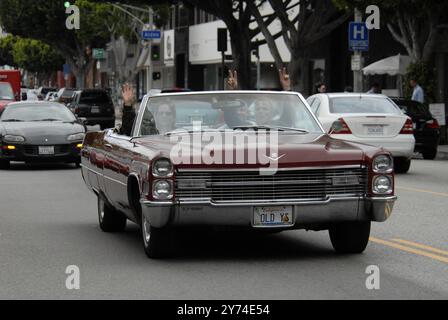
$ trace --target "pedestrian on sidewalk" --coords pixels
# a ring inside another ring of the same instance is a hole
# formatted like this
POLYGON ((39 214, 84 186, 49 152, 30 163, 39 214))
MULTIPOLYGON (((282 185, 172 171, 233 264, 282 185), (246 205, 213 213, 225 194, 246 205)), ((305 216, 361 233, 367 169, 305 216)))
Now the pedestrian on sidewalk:
POLYGON ((425 101, 424 91, 422 87, 420 86, 415 78, 411 78, 410 83, 410 85, 413 89, 412 100, 415 101, 422 103, 426 102, 425 101))

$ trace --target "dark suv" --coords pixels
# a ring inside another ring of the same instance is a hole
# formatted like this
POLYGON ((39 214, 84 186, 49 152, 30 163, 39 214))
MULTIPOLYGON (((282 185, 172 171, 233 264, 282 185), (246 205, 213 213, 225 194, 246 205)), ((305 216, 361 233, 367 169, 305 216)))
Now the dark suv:
POLYGON ((101 129, 112 128, 115 126, 115 108, 109 93, 107 90, 99 89, 84 89, 86 90, 77 91, 69 107, 78 117, 86 119, 85 124, 90 125, 100 125, 101 129))
POLYGON ((428 106, 415 101, 402 98, 391 98, 400 108, 405 114, 412 118, 414 129, 414 134, 416 141, 415 151, 421 153, 425 159, 432 160, 436 158, 440 137, 440 127, 438 121, 434 118, 429 110, 428 106))

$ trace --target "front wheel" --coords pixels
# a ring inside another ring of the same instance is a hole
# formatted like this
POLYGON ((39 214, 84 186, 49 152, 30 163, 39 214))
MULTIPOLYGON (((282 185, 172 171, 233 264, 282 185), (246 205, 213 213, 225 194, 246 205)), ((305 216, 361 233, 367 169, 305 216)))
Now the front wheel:
POLYGON ((166 229, 162 229, 156 228, 151 226, 149 220, 142 213, 142 225, 141 225, 143 241, 144 251, 148 258, 155 259, 164 258, 168 256, 173 245, 173 237, 172 230, 166 229))
POLYGON ((410 169, 411 163, 411 159, 401 158, 395 158, 394 161, 395 172, 403 174, 408 172, 410 169))
POLYGON ((366 248, 369 241, 370 234, 371 222, 358 222, 344 223, 336 224, 331 227, 329 231, 330 237, 334 250, 339 253, 354 254, 359 254, 363 252, 366 248))
POLYGON ((98 218, 100 227, 103 232, 122 232, 125 230, 127 221, 126 217, 119 212, 118 212, 108 204, 98 195, 98 218))

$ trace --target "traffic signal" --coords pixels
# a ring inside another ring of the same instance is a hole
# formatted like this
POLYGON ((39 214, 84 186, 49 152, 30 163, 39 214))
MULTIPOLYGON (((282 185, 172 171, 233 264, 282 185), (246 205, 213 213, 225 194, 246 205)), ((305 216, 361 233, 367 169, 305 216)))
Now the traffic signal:
POLYGON ((152 77, 154 82, 155 81, 161 80, 161 72, 153 72, 152 77))
POLYGON ((225 52, 229 49, 227 48, 228 40, 228 30, 224 28, 219 28, 218 31, 218 48, 217 48, 219 52, 225 52))
POLYGON ((160 45, 158 44, 156 45, 152 45, 151 48, 151 60, 154 61, 160 61, 160 45))

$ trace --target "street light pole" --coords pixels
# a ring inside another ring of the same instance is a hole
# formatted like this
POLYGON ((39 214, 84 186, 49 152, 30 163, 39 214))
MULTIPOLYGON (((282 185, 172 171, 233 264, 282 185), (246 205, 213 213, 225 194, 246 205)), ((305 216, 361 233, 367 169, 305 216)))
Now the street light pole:
MULTIPOLYGON (((358 50, 357 49, 354 53, 354 59, 360 62, 359 67, 360 65, 359 70, 353 70, 354 82, 354 92, 362 92, 363 90, 363 78, 362 71, 363 65, 362 52, 358 50)), ((355 18, 355 22, 362 22, 362 15, 361 11, 357 8, 355 8, 355 13, 354 11, 355 18)))

